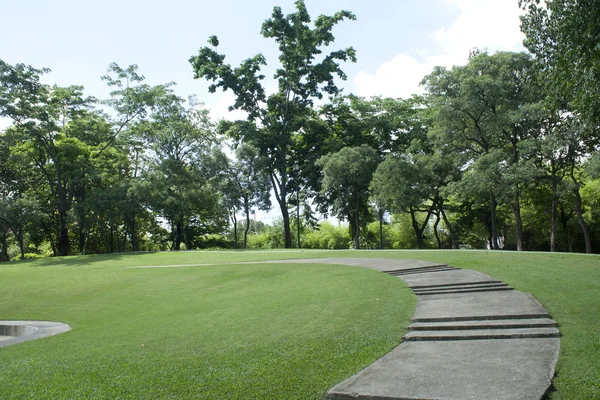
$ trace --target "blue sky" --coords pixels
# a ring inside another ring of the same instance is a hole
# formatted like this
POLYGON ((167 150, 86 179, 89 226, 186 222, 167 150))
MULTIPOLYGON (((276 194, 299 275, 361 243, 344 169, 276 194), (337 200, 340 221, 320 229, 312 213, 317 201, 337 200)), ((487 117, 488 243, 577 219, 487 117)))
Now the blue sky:
MULTIPOLYGON (((267 59, 266 75, 270 78, 277 62, 277 44, 260 36, 261 23, 270 16, 274 5, 280 5, 286 14, 294 11, 293 0, 234 0, 204 1, 108 0, 100 1, 70 0, 0 0, 0 58, 11 64, 23 63, 38 67, 48 67, 53 71, 44 78, 45 82, 61 85, 84 85, 86 94, 101 98, 107 98, 109 90, 101 79, 110 63, 116 62, 123 67, 136 63, 150 85, 176 81, 176 90, 181 96, 195 95, 210 108, 214 118, 244 118, 244 114, 227 113, 233 97, 227 94, 208 94, 206 81, 195 80, 188 59, 206 44, 209 35, 218 35, 220 42, 219 51, 227 55, 227 61, 235 65, 244 59, 261 52, 267 59)), ((364 96, 406 97, 421 90, 417 83, 437 65, 449 66, 466 63, 469 50, 475 47, 491 50, 523 50, 519 25, 517 0, 305 0, 308 10, 313 19, 320 14, 330 15, 342 9, 351 11, 357 15, 357 21, 345 21, 334 28, 335 42, 330 46, 332 50, 352 46, 357 50, 358 63, 343 65, 349 80, 340 84, 346 92, 364 96)), ((280 214, 276 208, 261 218, 269 219, 280 214)), ((265 85, 274 87, 276 83, 267 81, 265 85)))
MULTIPOLYGON (((206 90, 207 84, 200 80, 194 80, 188 58, 204 45, 209 35, 216 34, 221 42, 219 50, 227 55, 227 60, 234 64, 257 53, 264 53, 271 69, 276 65, 276 45, 259 34, 262 22, 270 16, 273 6, 280 5, 286 14, 295 10, 291 0, 237 0, 203 1, 173 0, 169 1, 109 0, 92 2, 79 0, 39 0, 17 1, 1 0, 2 20, 0 27, 0 58, 12 64, 20 62, 39 67, 48 67, 53 71, 45 79, 49 82, 61 85, 79 84, 85 86, 87 94, 103 98, 109 91, 100 79, 111 61, 124 66, 136 63, 151 85, 174 81, 181 95, 195 94, 213 110, 216 117, 224 117, 231 98, 223 95, 209 95, 206 90)), ((518 0, 427 0, 417 1, 395 0, 307 0, 306 5, 312 17, 322 14, 330 15, 343 8, 357 14, 357 21, 345 21, 334 29, 336 40, 331 49, 353 46, 357 51, 358 63, 344 65, 349 80, 343 84, 345 91, 365 96, 372 95, 403 97, 418 90, 418 81, 435 66, 465 63, 469 48, 486 47, 491 50, 518 50, 522 39, 518 26, 518 0)))

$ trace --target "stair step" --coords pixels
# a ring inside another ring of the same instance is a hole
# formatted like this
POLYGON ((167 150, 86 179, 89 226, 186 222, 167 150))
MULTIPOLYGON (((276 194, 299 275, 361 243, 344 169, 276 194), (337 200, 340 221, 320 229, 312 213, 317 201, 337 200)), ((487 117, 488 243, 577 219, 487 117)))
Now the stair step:
POLYGON ((495 320, 462 321, 442 322, 431 322, 427 323, 419 322, 413 323, 408 327, 409 331, 454 330, 492 329, 507 329, 530 328, 546 328, 557 327, 558 325, 555 321, 549 318, 538 318, 534 319, 517 319, 495 320))
POLYGON ((439 264, 435 265, 430 265, 418 267, 405 268, 392 270, 388 270, 382 271, 382 272, 390 274, 399 273, 406 271, 417 270, 432 268, 448 267, 448 265, 446 264, 439 264))
POLYGON ((442 322, 470 321, 493 321, 497 320, 526 319, 537 319, 548 318, 551 316, 547 313, 534 313, 530 314, 513 314, 499 315, 465 316, 438 317, 434 318, 413 318, 412 321, 414 323, 421 322, 425 323, 442 322))
POLYGON ((474 286, 478 285, 497 284, 504 283, 498 280, 489 280, 487 281, 478 281, 472 282, 452 283, 445 284, 427 285, 421 285, 409 286, 414 290, 428 289, 449 288, 460 286, 474 286))
POLYGON ((498 282, 496 283, 485 283, 479 284, 457 285, 440 287, 418 288, 411 288, 415 293, 422 292, 436 291, 443 290, 450 290, 473 289, 481 288, 498 287, 508 287, 508 283, 498 282))
POLYGON ((434 272, 448 271, 452 270, 456 270, 458 268, 451 267, 446 267, 425 268, 413 269, 409 269, 397 272, 388 272, 389 275, 396 276, 401 276, 415 274, 434 272))
POLYGON ((450 330, 424 331, 411 331, 402 338, 406 341, 431 341, 454 340, 474 340, 497 339, 543 338, 548 338, 559 337, 559 333, 558 328, 552 328, 498 329, 450 330))
POLYGON ((501 291, 514 290, 512 287, 505 286, 499 286, 495 287, 471 288, 458 289, 444 290, 415 292, 416 295, 428 295, 449 294, 472 293, 481 292, 501 291))

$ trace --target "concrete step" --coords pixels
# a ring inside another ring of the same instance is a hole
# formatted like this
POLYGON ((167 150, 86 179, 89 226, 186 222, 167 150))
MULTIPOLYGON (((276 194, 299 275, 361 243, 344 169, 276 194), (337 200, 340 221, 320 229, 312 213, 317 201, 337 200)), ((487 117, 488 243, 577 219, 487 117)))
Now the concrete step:
POLYGON ((557 327, 558 325, 553 319, 547 318, 538 318, 534 319, 513 319, 491 320, 454 321, 450 322, 431 322, 423 323, 421 322, 413 323, 408 327, 409 331, 454 330, 490 329, 506 329, 529 328, 546 328, 557 327))
POLYGON ((393 273, 405 271, 409 270, 413 270, 431 268, 448 267, 448 264, 428 264, 430 265, 410 266, 404 266, 401 268, 383 270, 383 271, 380 272, 389 273, 393 273))
POLYGON ((536 328, 492 329, 453 330, 421 331, 411 331, 402 338, 406 341, 431 341, 454 340, 475 340, 498 339, 513 339, 536 338, 554 338, 559 337, 559 332, 557 328, 553 327, 549 328, 536 328))
POLYGON ((488 315, 482 316, 476 315, 466 316, 449 316, 443 317, 413 318, 412 321, 413 323, 420 322, 426 323, 439 322, 446 322, 469 321, 486 321, 499 320, 522 319, 537 319, 550 318, 550 315, 547 313, 534 313, 530 314, 516 314, 494 315, 488 315))
POLYGON ((462 284, 457 284, 449 286, 441 286, 421 288, 411 288, 415 293, 419 292, 423 292, 443 290, 449 290, 472 289, 493 287, 507 287, 508 285, 507 283, 499 282, 495 282, 491 283, 484 283, 462 284))
POLYGON ((437 272, 434 274, 421 274, 405 275, 401 278, 407 283, 409 287, 424 286, 467 283, 480 282, 488 282, 496 279, 476 271, 466 270, 457 268, 450 270, 441 272, 437 272))
POLYGON ((486 281, 460 282, 456 283, 436 284, 428 285, 414 285, 410 286, 412 290, 434 289, 449 288, 463 286, 472 286, 483 285, 500 284, 504 282, 497 280, 488 280, 486 281))
POLYGON ((414 293, 417 295, 428 295, 451 294, 470 293, 485 292, 498 291, 515 290, 511 287, 507 286, 487 286, 489 287, 473 288, 468 288, 454 289, 442 290, 420 291, 414 293))
POLYGON ((394 276, 402 276, 406 275, 426 273, 447 271, 456 270, 457 268, 448 266, 444 267, 434 267, 420 268, 408 269, 400 271, 385 272, 388 274, 394 276))

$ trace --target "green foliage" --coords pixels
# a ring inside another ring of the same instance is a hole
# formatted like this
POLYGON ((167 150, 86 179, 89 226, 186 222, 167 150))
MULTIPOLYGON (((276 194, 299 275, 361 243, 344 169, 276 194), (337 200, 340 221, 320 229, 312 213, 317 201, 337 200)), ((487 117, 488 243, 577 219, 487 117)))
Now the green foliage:
POLYGON ((559 102, 568 102, 587 120, 596 126, 600 120, 600 101, 598 95, 600 91, 600 48, 597 41, 600 36, 600 8, 595 0, 548 0, 542 3, 535 0, 520 0, 519 4, 527 12, 521 19, 521 30, 526 34, 525 46, 536 56, 541 74, 542 81, 546 83, 546 89, 559 102))
POLYGON ((323 169, 322 194, 331 206, 333 214, 342 219, 347 218, 350 225, 355 248, 360 248, 359 239, 362 218, 362 226, 366 226, 366 221, 368 214, 369 185, 380 158, 375 150, 365 144, 359 147, 346 147, 337 152, 322 157, 316 162, 323 169))
POLYGON ((334 40, 331 30, 338 23, 346 19, 356 19, 349 11, 341 11, 331 16, 318 16, 311 28, 311 20, 303 0, 299 0, 295 2, 296 12, 284 16, 281 7, 274 7, 272 16, 263 23, 261 33, 264 37, 273 39, 279 44, 279 66, 273 77, 277 82, 277 92, 268 96, 262 83, 265 77, 260 72, 267 60, 260 54, 246 60, 236 69, 225 63, 225 55, 218 54, 216 47, 219 42, 216 36, 211 36, 208 43, 216 48, 202 47, 196 56, 190 58, 195 78, 203 78, 214 83, 209 86, 209 92, 213 93, 219 88, 233 92, 236 98, 235 103, 229 108, 242 110, 248 113, 248 122, 237 121, 235 140, 254 145, 268 161, 268 168, 273 189, 282 213, 285 247, 292 247, 289 212, 287 205, 291 191, 290 166, 293 162, 294 150, 292 144, 295 138, 303 129, 309 116, 313 113, 312 108, 314 99, 322 99, 323 93, 334 95, 340 91, 335 84, 335 75, 345 81, 346 76, 340 67, 339 62, 356 61, 354 48, 333 51, 323 56, 322 48, 330 45, 334 40))
POLYGON ((311 230, 303 235, 302 240, 302 247, 309 249, 348 249, 352 240, 347 227, 342 225, 335 226, 326 221, 320 223, 316 229, 311 230))

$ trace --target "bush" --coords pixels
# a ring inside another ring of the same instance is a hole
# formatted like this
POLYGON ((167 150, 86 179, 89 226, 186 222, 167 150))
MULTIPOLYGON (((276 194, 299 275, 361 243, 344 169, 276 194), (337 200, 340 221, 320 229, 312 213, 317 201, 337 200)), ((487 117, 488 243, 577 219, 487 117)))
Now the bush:
POLYGON ((317 229, 309 231, 303 235, 301 242, 303 248, 314 249, 348 249, 351 239, 348 228, 348 226, 341 225, 335 226, 326 221, 322 221, 317 229))

